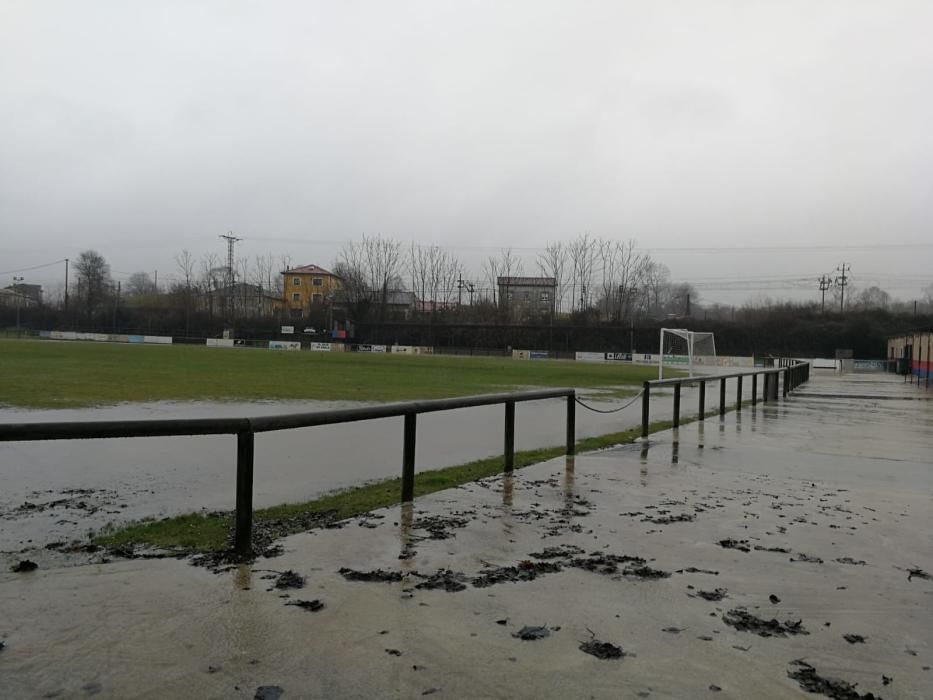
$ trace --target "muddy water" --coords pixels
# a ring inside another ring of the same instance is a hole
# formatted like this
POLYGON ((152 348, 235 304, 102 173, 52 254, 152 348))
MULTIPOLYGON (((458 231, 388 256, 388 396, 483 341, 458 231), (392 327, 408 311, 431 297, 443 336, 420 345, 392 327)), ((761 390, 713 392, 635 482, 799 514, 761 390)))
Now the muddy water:
MULTIPOLYGON (((0 443, 0 551, 76 537, 114 521, 191 512, 231 509, 234 501, 236 441, 233 436, 207 436, 20 443, 0 443)), ((260 434, 256 435, 255 504, 259 507, 302 500, 338 488, 400 474, 402 444, 402 417, 260 434)), ((501 453, 504 407, 488 406, 418 416, 417 470, 434 469, 501 453)), ((366 404, 343 402, 313 402, 193 403, 161 402, 100 408, 56 410, 0 409, 0 422, 226 417, 239 417, 352 407, 366 404)), ((563 399, 518 404, 516 411, 516 450, 563 444, 566 409, 563 399)), ((601 414, 577 406, 577 437, 592 436, 634 427, 640 423, 640 400, 619 413, 601 414)), ((652 420, 670 416, 670 395, 653 399, 652 420)), ((617 408, 631 399, 589 402, 601 411, 617 408)), ((685 389, 684 407, 694 405, 685 389)))

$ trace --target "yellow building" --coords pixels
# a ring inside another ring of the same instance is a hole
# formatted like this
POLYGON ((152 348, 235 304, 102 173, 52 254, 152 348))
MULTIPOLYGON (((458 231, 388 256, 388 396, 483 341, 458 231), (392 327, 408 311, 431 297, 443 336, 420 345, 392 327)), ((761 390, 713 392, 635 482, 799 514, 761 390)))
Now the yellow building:
POLYGON ((290 319, 300 319, 311 315, 312 311, 323 309, 324 305, 329 301, 333 292, 342 287, 342 278, 314 264, 287 269, 283 272, 284 278, 284 304, 290 319))

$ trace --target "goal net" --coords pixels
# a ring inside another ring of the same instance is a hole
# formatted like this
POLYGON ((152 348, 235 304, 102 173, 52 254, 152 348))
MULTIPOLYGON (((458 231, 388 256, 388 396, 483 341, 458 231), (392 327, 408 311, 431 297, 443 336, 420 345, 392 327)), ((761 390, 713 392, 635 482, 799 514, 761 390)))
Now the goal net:
POLYGON ((689 376, 693 376, 695 367, 705 365, 716 365, 716 354, 714 334, 710 332, 696 332, 683 329, 674 329, 662 328, 660 332, 659 379, 663 379, 664 367, 689 371, 689 376))

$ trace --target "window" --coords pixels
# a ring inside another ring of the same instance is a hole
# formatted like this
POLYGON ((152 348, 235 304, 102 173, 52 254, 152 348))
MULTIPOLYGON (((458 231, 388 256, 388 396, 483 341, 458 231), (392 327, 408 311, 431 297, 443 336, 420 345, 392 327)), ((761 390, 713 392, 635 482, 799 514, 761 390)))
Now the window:
POLYGON ((322 278, 312 278, 312 286, 316 287, 320 287, 324 284, 322 278))
POLYGON ((543 303, 548 303, 550 300, 550 294, 547 292, 541 292, 540 297, 540 301, 543 303))
POLYGON ((291 312, 291 318, 296 320, 300 320, 302 317, 302 310, 300 309, 292 309, 291 312))
POLYGON ((316 293, 312 294, 312 302, 316 304, 324 302, 323 301, 323 295, 319 293, 316 293))
POLYGON ((293 286, 300 286, 301 284, 301 278, 299 277, 293 277, 293 286))
POLYGON ((530 300, 531 296, 531 292, 527 291, 523 292, 523 298, 525 302, 531 301, 530 300))
POLYGON ((292 301, 295 302, 300 302, 301 300, 301 294, 297 292, 296 292, 292 294, 292 301))

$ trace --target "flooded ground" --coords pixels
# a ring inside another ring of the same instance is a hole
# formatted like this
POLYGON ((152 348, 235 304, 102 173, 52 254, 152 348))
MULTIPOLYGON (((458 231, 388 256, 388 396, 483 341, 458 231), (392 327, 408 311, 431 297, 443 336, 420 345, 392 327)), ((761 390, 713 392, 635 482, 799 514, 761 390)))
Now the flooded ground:
POLYGON ((283 541, 283 555, 216 572, 175 560, 140 561, 0 574, 0 675, 5 697, 392 698, 427 697, 542 698, 933 698, 933 466, 933 407, 928 394, 885 377, 817 378, 791 400, 658 434, 646 443, 550 462, 438 494, 350 521, 343 527, 296 535, 283 541))
MULTIPOLYGON (((80 537, 108 523, 200 511, 231 510, 234 504, 236 444, 235 436, 210 436, 17 443, 0 443, 0 552, 80 537)), ((261 434, 256 435, 255 504, 259 507, 306 500, 328 491, 401 474, 402 417, 261 434)), ((416 462, 418 471, 455 465, 501 453, 504 407, 490 406, 419 415, 416 462)), ((0 409, 0 422, 228 417, 239 417, 342 408, 367 404, 340 402, 158 403, 89 409, 31 410, 0 409)), ((519 404, 516 409, 516 450, 563 445, 566 409, 563 399, 519 404)), ((619 413, 596 413, 577 406, 577 438, 606 434, 640 425, 640 400, 619 413)), ((667 395, 652 400, 652 421, 671 416, 671 397, 667 395)), ((603 412, 627 404, 631 399, 585 401, 603 412)), ((684 390, 684 413, 695 404, 692 391, 684 390)))

